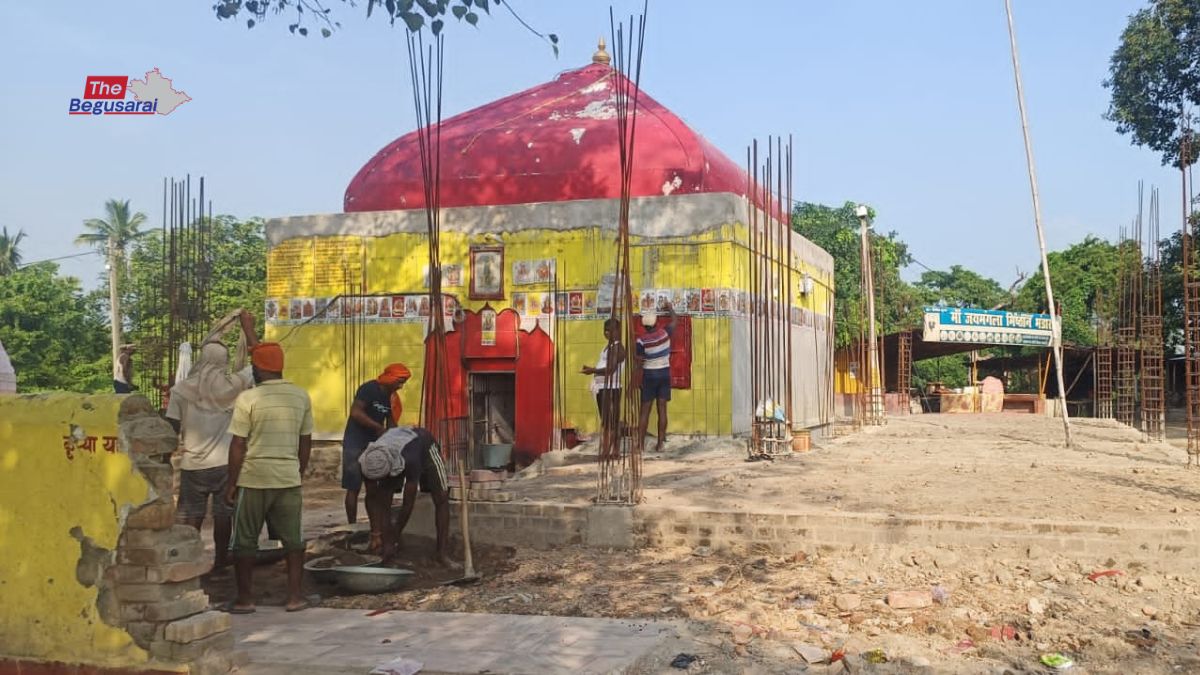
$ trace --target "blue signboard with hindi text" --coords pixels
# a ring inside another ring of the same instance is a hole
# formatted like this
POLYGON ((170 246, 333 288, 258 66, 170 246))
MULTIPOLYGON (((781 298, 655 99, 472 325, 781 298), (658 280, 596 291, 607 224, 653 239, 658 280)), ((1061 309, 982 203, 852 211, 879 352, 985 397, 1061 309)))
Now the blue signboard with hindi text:
POLYGON ((1021 346, 1051 346, 1055 335, 1054 322, 1050 315, 965 308, 927 307, 924 312, 923 341, 928 342, 986 344, 1021 346))

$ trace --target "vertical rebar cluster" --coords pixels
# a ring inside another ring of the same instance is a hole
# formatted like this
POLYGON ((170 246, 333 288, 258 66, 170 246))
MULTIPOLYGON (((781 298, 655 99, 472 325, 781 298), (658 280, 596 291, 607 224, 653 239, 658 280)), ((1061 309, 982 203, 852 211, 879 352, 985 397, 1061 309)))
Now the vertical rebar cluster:
POLYGON ((188 174, 183 180, 163 178, 163 213, 156 269, 144 269, 130 291, 139 298, 142 316, 135 317, 142 334, 137 343, 138 365, 135 374, 136 385, 157 407, 163 407, 168 390, 172 386, 179 363, 179 347, 185 341, 197 346, 207 333, 213 318, 209 300, 213 259, 213 206, 207 194, 204 176, 199 178, 194 197, 191 178, 188 174))
POLYGON ((1125 228, 1120 229, 1118 249, 1119 263, 1119 276, 1118 313, 1116 333, 1116 420, 1131 427, 1136 425, 1137 395, 1137 380, 1138 324, 1141 296, 1142 266, 1139 215, 1134 224, 1132 238, 1125 228))
MULTIPOLYGON (((1098 332, 1098 345, 1094 348, 1095 368, 1095 386, 1094 390, 1095 406, 1095 414, 1096 418, 1110 419, 1114 417, 1113 398, 1113 351, 1108 326, 1102 320, 1098 332), (1103 329, 1103 335, 1099 334, 1103 329)), ((1097 305, 1101 304, 1098 298, 1097 305)))
POLYGON ((897 360, 897 371, 896 390, 900 393, 906 395, 910 394, 912 365, 912 332, 908 330, 902 330, 898 335, 897 360))
POLYGON ((794 296, 792 242, 790 219, 792 162, 792 147, 790 137, 785 147, 781 137, 768 137, 765 156, 760 164, 758 140, 747 148, 748 259, 750 372, 753 413, 749 450, 751 458, 790 454, 792 437, 792 341, 791 318, 794 296))
MULTIPOLYGON (((1145 266, 1143 285, 1141 320, 1141 366, 1140 379, 1142 390, 1141 423, 1143 432, 1148 440, 1159 442, 1164 439, 1165 425, 1164 368, 1164 343, 1162 313, 1161 261, 1159 250, 1159 202, 1157 189, 1152 189, 1149 204, 1145 266)), ((1139 188, 1139 222, 1141 215, 1141 192, 1139 188)))
POLYGON ((615 419, 604 419, 616 435, 617 447, 611 451, 600 450, 596 503, 619 504, 636 504, 642 500, 642 464, 644 436, 638 433, 641 404, 639 387, 635 386, 635 369, 632 362, 635 345, 634 313, 630 258, 630 205, 643 49, 648 3, 644 3, 642 15, 629 18, 628 24, 617 22, 610 7, 610 27, 613 50, 613 70, 609 78, 613 88, 619 139, 618 148, 621 174, 621 190, 616 242, 615 278, 611 317, 621 320, 622 342, 628 354, 626 367, 607 376, 612 384, 618 376, 621 381, 622 399, 615 419))
POLYGON ((365 278, 366 264, 362 265, 360 277, 356 279, 353 274, 353 267, 349 260, 344 260, 342 270, 343 283, 341 296, 331 301, 341 303, 339 311, 341 326, 345 410, 350 410, 354 402, 358 387, 375 373, 368 374, 366 359, 366 320, 362 305, 366 289, 365 278))
POLYGON ((437 440, 451 466, 457 469, 459 462, 468 463, 458 452, 448 452, 451 448, 462 449, 458 441, 463 433, 450 417, 450 387, 448 371, 444 300, 442 290, 440 255, 440 161, 443 83, 444 35, 435 36, 431 45, 425 45, 422 33, 407 31, 406 35, 414 108, 417 120, 417 138, 422 171, 427 232, 430 305, 424 376, 422 380, 422 424, 437 440))
POLYGON ((860 362, 860 387, 862 391, 861 422, 875 427, 886 423, 883 396, 883 385, 884 371, 880 363, 881 346, 868 329, 876 318, 873 316, 875 287, 874 268, 874 249, 871 245, 871 234, 864 224, 861 229, 860 262, 861 273, 860 286, 860 309, 865 309, 859 326, 862 355, 860 362))
POLYGON ((1184 314, 1183 319, 1188 466, 1200 465, 1200 281, 1197 277, 1195 244, 1196 224, 1192 211, 1191 182, 1187 168, 1191 163, 1190 131, 1186 118, 1182 122, 1185 129, 1181 146, 1181 199, 1182 203, 1181 248, 1181 266, 1184 301, 1184 314))

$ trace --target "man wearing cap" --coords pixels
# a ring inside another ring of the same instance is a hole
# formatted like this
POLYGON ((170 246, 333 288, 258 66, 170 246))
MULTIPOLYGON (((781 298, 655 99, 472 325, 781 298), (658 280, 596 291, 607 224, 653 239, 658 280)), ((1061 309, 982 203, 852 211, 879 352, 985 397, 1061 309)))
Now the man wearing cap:
MULTIPOLYGON (((354 524, 357 519, 358 501, 362 480, 358 459, 366 446, 377 439, 391 426, 398 424, 402 409, 398 392, 412 375, 404 363, 394 363, 387 366, 378 377, 362 384, 356 392, 343 436, 342 480, 341 485, 345 491, 345 510, 348 523, 354 524)), ((378 546, 379 532, 373 532, 372 548, 378 546)))
POLYGON ((666 326, 658 326, 658 316, 652 311, 642 313, 642 321, 645 331, 636 338, 636 361, 641 370, 641 405, 638 429, 640 443, 645 441, 651 407, 657 401, 658 433, 655 451, 663 451, 667 427, 667 405, 671 397, 670 364, 671 338, 677 318, 671 303, 666 303, 670 318, 666 326))
POLYGON ((376 441, 368 445, 359 458, 366 489, 366 508, 374 530, 381 534, 380 554, 387 560, 399 549, 401 536, 413 511, 418 489, 429 494, 434 504, 437 545, 434 561, 443 566, 453 566, 448 557, 449 506, 447 474, 440 450, 432 435, 425 428, 400 426, 388 430, 376 441), (391 521, 391 509, 395 493, 403 489, 403 497, 398 522, 393 528, 391 521))
POLYGON ((233 437, 229 449, 229 472, 226 502, 234 507, 231 548, 235 558, 237 597, 227 608, 232 613, 251 613, 255 607, 251 588, 253 567, 258 553, 258 537, 265 521, 274 529, 286 552, 288 597, 286 611, 299 611, 309 606, 300 592, 305 545, 301 532, 301 478, 309 462, 313 421, 310 398, 304 390, 283 379, 284 355, 279 343, 263 342, 251 351, 253 376, 257 386, 240 394, 236 400, 229 430, 233 437))

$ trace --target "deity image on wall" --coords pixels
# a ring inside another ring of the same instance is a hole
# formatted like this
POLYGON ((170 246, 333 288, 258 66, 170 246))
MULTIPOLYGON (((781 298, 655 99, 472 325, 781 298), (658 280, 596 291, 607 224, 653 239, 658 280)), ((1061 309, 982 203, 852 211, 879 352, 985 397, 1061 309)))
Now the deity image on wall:
POLYGON ((470 253, 471 278, 469 295, 471 299, 503 299, 503 288, 504 258, 503 247, 495 246, 476 246, 471 248, 470 253))
POLYGON ((486 346, 494 346, 496 339, 496 312, 490 308, 486 308, 480 312, 481 324, 481 345, 486 346))

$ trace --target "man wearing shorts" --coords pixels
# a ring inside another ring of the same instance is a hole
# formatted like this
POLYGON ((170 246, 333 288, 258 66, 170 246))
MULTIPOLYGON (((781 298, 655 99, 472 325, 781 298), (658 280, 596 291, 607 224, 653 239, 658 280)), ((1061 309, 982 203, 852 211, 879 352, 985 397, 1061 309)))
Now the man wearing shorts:
POLYGON ((608 318, 604 324, 604 333, 606 344, 595 367, 584 366, 581 373, 593 376, 591 390, 595 394, 601 422, 602 433, 600 454, 602 459, 616 459, 620 454, 619 429, 623 368, 625 357, 625 350, 620 340, 621 324, 617 318, 608 318))
POLYGON ((431 434, 426 429, 401 427, 386 432, 406 440, 398 455, 379 451, 390 439, 382 438, 378 444, 373 443, 362 453, 361 466, 366 488, 366 504, 374 529, 378 528, 382 537, 381 552, 386 561, 400 548, 402 534, 412 514, 418 490, 428 493, 434 502, 437 545, 435 561, 444 566, 453 566, 448 557, 449 504, 447 475, 440 449, 431 434), (391 527, 391 508, 395 492, 403 490, 401 510, 395 528, 391 527))
MULTIPOLYGON (((166 414, 167 420, 181 437, 180 452, 180 480, 176 513, 176 521, 199 530, 209 509, 210 498, 213 522, 214 554, 213 572, 227 568, 232 510, 224 503, 227 484, 229 447, 232 437, 228 431, 235 402, 240 393, 253 385, 251 367, 239 373, 229 373, 229 351, 222 343, 214 341, 206 343, 201 347, 198 359, 186 377, 171 388, 166 414)), ((243 311, 240 317, 241 326, 249 347, 257 345, 252 315, 243 311)))
MULTIPOLYGON (((347 522, 353 524, 357 521, 358 503, 362 482, 359 465, 359 457, 368 444, 377 439, 390 427, 398 423, 401 411, 398 392, 411 377, 409 369, 402 363, 394 363, 387 366, 378 377, 362 384, 357 390, 343 434, 342 474, 341 487, 346 491, 344 503, 347 522)), ((379 534, 373 531, 372 548, 378 547, 379 534)))
POLYGON ((288 597, 286 611, 299 611, 309 606, 300 592, 305 545, 301 532, 301 478, 309 462, 313 424, 311 402, 306 391, 283 379, 284 353, 278 343, 261 343, 252 350, 251 359, 256 386, 237 397, 229 430, 233 437, 230 447, 229 472, 226 502, 234 508, 231 548, 235 558, 237 597, 227 608, 232 613, 250 613, 256 609, 251 587, 253 570, 258 552, 258 537, 265 521, 274 529, 286 552, 288 597))
POLYGON ((667 404, 671 397, 670 366, 671 336, 678 318, 669 302, 666 306, 671 320, 664 326, 658 326, 658 316, 652 312, 643 312, 642 318, 644 333, 636 338, 636 358, 641 370, 641 406, 639 420, 639 444, 645 440, 652 405, 657 401, 657 436, 656 451, 663 451, 667 428, 667 404))

